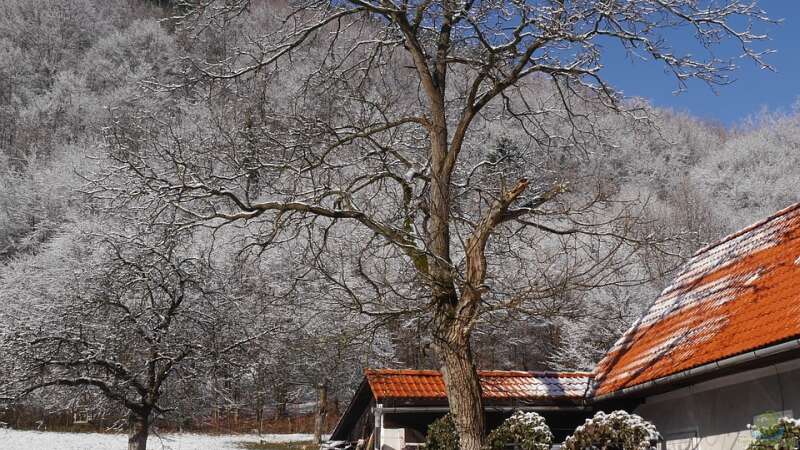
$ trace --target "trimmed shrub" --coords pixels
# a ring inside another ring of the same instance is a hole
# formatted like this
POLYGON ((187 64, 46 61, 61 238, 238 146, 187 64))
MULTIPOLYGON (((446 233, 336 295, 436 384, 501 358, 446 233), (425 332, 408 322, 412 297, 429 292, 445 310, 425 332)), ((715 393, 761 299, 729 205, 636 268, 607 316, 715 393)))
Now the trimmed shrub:
POLYGON ((553 436, 543 417, 534 412, 528 412, 516 411, 512 416, 507 419, 497 428, 492 431, 488 436, 486 446, 487 450, 503 450, 509 445, 516 445, 522 450, 549 450, 553 440, 553 436))
POLYGON ((459 438, 454 419, 450 414, 446 415, 434 421, 428 428, 426 443, 426 450, 459 450, 459 438))
POLYGON ((577 428, 572 436, 568 437, 563 444, 563 450, 586 450, 590 449, 613 450, 646 450, 650 448, 652 443, 658 439, 658 434, 655 426, 637 415, 618 410, 608 414, 600 412, 577 428))
MULTIPOLYGON (((785 417, 780 417, 775 425, 767 427, 757 427, 757 437, 748 445, 748 450, 771 450, 796 449, 800 443, 800 419, 796 419, 785 417)), ((747 428, 753 428, 751 425, 747 428)))

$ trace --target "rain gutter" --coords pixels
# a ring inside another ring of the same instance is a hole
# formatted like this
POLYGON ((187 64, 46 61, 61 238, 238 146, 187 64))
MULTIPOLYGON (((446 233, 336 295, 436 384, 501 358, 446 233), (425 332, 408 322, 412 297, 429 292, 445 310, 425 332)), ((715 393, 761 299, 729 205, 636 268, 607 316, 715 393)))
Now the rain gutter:
MULTIPOLYGON (((484 412, 511 412, 519 410, 526 411, 582 411, 591 409, 587 406, 577 405, 562 406, 552 405, 535 406, 527 405, 521 405, 517 406, 484 406, 484 412)), ((383 406, 382 413, 414 413, 425 412, 446 413, 450 411, 449 406, 417 406, 391 407, 383 406)))

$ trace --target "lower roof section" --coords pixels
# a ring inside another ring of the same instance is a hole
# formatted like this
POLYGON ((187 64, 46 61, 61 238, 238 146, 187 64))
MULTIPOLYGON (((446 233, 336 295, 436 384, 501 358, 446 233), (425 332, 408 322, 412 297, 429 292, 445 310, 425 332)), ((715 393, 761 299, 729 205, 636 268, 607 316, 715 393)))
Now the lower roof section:
MULTIPOLYGON (((483 399, 486 404, 548 404, 585 399, 592 383, 592 375, 584 372, 568 372, 486 371, 479 371, 483 399)), ((443 376, 440 371, 424 370, 366 369, 365 376, 376 402, 390 404, 412 404, 446 402, 447 398, 443 376)))
MULTIPOLYGON (((364 415, 379 411, 385 414, 407 414, 430 413, 443 414, 449 411, 443 376, 440 371, 399 369, 365 369, 365 377, 331 435, 331 440, 347 440, 353 430, 363 426, 364 415)), ((584 372, 559 373, 554 372, 500 371, 479 371, 484 408, 487 413, 509 413, 516 410, 546 412, 574 412, 587 410, 587 396, 592 385, 591 374, 584 372)))

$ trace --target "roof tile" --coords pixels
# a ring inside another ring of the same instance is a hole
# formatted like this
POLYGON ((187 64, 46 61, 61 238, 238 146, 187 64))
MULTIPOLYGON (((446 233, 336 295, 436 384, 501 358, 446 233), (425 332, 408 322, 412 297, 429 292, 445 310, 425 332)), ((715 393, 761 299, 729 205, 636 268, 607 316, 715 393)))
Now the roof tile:
MULTIPOLYGON (((585 397, 591 378, 591 374, 579 372, 571 373, 508 371, 479 371, 484 399, 499 400, 566 399, 579 399, 585 397)), ((369 369, 364 373, 377 400, 394 399, 446 399, 444 380, 440 372, 423 370, 369 369)))
POLYGON ((637 385, 705 364, 800 336, 800 225, 800 203, 699 251, 683 268, 672 284, 666 288, 644 316, 620 338, 595 369, 596 394, 601 395, 637 385))

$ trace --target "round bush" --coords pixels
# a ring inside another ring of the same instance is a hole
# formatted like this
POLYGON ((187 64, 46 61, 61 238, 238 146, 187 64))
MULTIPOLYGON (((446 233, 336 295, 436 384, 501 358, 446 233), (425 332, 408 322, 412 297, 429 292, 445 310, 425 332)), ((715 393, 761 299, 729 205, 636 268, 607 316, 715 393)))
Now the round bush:
POLYGON ((781 417, 774 425, 765 427, 755 427, 748 425, 751 430, 757 431, 755 439, 748 445, 748 450, 763 450, 786 449, 797 449, 800 442, 800 419, 795 419, 787 417, 781 417))
POLYGON ((459 438, 454 419, 450 414, 446 415, 434 421, 428 428, 426 443, 426 450, 459 450, 459 438))
POLYGON ((488 450, 504 450, 507 445, 514 444, 518 445, 522 450, 549 450, 553 440, 553 436, 543 417, 534 412, 527 412, 517 411, 497 428, 492 431, 488 436, 486 446, 488 450))
POLYGON ((563 446, 563 450, 584 450, 591 449, 614 450, 647 450, 659 437, 655 426, 637 415, 628 413, 620 410, 607 414, 600 412, 580 426, 575 430, 574 434, 566 439, 563 446))

